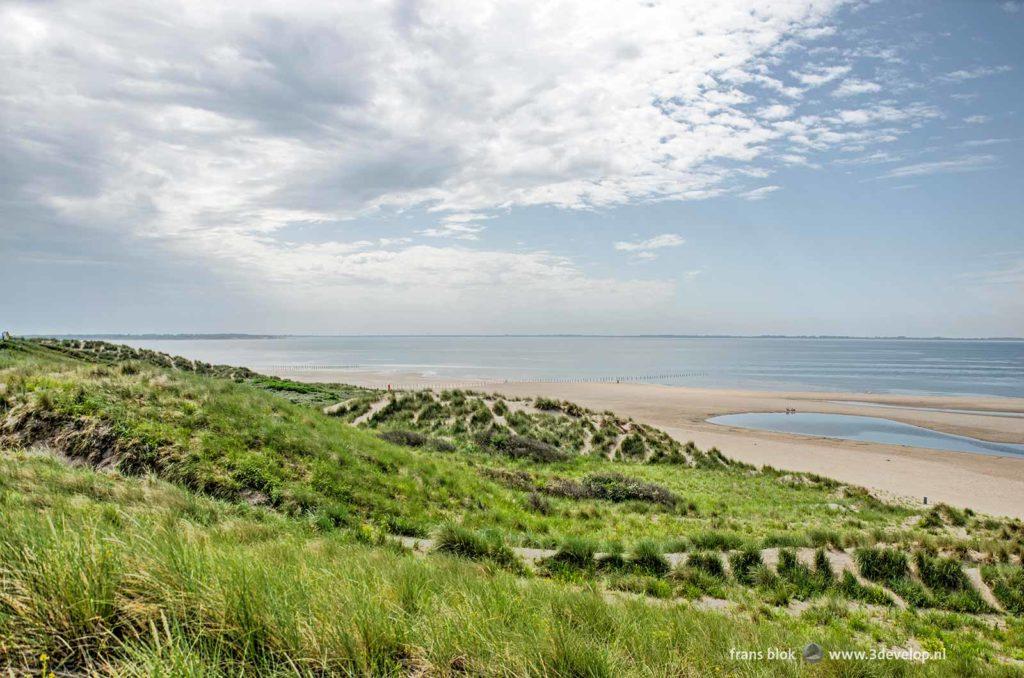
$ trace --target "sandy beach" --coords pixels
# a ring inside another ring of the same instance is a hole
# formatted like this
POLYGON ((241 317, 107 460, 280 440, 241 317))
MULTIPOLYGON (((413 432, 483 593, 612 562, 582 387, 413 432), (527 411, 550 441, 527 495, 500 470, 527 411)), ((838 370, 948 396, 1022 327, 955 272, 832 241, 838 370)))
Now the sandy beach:
POLYGON ((304 381, 335 381, 375 387, 418 388, 462 387, 517 396, 545 396, 570 400, 595 410, 609 410, 664 429, 680 441, 692 440, 702 447, 716 446, 729 456, 750 463, 790 470, 812 472, 872 489, 882 495, 917 504, 944 502, 986 513, 1024 518, 1024 459, 739 429, 706 422, 709 417, 731 413, 787 410, 881 417, 949 433, 998 442, 1024 443, 1024 417, 1000 416, 1009 413, 1024 413, 1024 399, 953 396, 931 396, 821 392, 776 392, 691 388, 629 383, 467 381, 445 382, 409 373, 322 370, 277 370, 278 375, 304 381))

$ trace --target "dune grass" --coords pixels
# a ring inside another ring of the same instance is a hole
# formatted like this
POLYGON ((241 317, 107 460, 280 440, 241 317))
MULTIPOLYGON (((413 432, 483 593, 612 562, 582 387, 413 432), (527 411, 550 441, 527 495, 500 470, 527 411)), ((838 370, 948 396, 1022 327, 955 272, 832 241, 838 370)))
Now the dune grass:
MULTIPOLYGON (((0 663, 18 672, 39 670, 42 653, 56 669, 122 675, 279 673, 548 675, 799 674, 802 666, 742 664, 728 658, 730 647, 802 646, 808 638, 845 648, 913 643, 956 650, 952 661, 919 668, 937 675, 1004 672, 1002 661, 1024 657, 1024 621, 1006 614, 996 626, 975 615, 989 611, 960 568, 965 554, 980 552, 993 563, 982 574, 1011 615, 1020 615, 1022 524, 945 509, 923 514, 823 478, 716 463, 689 465, 610 460, 592 455, 509 455, 476 448, 471 430, 450 439, 400 429, 362 430, 326 414, 302 386, 283 380, 140 358, 92 360, 31 342, 3 341, 0 347, 0 456, 0 504, 6 529, 0 536, 0 663), (823 549, 804 565, 793 548, 856 546, 859 571, 880 585, 862 585, 850 572, 834 573, 823 549), (437 553, 424 559, 405 552, 387 535, 436 536, 437 553), (532 569, 512 546, 559 548, 555 556, 532 569), (730 605, 728 614, 697 609, 685 601, 710 597, 730 605), (757 549, 781 545, 778 567, 765 566, 757 549), (663 552, 691 551, 684 564, 671 571, 663 552), (899 611, 882 585, 912 607, 899 611), (795 599, 806 601, 804 613, 786 608, 795 599)), ((905 664, 836 662, 815 669, 823 675, 900 674, 905 664)), ((454 393, 448 399, 472 417, 483 414, 470 395, 454 393)), ((559 402, 560 418, 581 416, 559 402)))
MULTIPOLYGON (((348 530, 322 534, 310 524, 272 511, 200 497, 152 478, 130 479, 67 466, 49 457, 0 453, 0 500, 8 527, 0 538, 0 665, 36 672, 45 653, 49 667, 60 672, 92 672, 116 675, 310 674, 328 672, 351 675, 448 674, 468 672, 480 675, 763 675, 765 666, 729 659, 731 647, 801 647, 809 636, 831 647, 869 647, 871 637, 857 634, 854 628, 883 632, 876 622, 847 610, 822 625, 819 618, 728 616, 683 605, 661 606, 630 598, 612 599, 589 587, 562 586, 556 581, 520 578, 500 568, 482 567, 459 557, 417 557, 396 549, 363 544, 348 530)), ((964 634, 948 630, 943 638, 965 654, 953 662, 922 667, 923 674, 954 675, 964 666, 980 674, 1007 674, 999 666, 971 663, 981 649, 964 634)), ((831 661, 817 675, 846 675, 863 670, 853 661, 831 661)), ((881 662, 870 669, 878 675, 898 675, 908 669, 900 662, 881 662)), ((772 675, 798 675, 801 665, 791 662, 770 666, 772 675)))

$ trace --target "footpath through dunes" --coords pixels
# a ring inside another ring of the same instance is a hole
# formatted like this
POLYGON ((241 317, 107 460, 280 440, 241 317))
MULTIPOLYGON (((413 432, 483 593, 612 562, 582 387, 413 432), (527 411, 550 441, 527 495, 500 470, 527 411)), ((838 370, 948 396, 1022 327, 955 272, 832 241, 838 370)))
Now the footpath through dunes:
MULTIPOLYGON (((721 426, 706 422, 707 418, 720 414, 795 410, 887 418, 948 433, 997 442, 1024 443, 1024 417, 998 415, 1024 413, 1024 398, 942 397, 810 392, 780 393, 687 388, 640 384, 524 382, 483 384, 479 390, 500 392, 510 398, 543 398, 568 400, 595 411, 605 410, 663 430, 679 442, 693 441, 701 449, 722 449, 728 457, 747 463, 818 474, 864 487, 893 498, 920 505, 927 496, 930 503, 942 502, 995 515, 1024 518, 1024 459, 825 438, 721 426)), ((317 374, 318 378, 353 378, 365 385, 403 381, 399 374, 343 373, 317 374)), ((310 375, 289 370, 289 377, 301 379, 310 375)), ((429 383, 410 374, 410 384, 429 383)))
MULTIPOLYGON (((815 562, 821 552, 826 558, 832 573, 841 576, 849 572, 861 586, 868 587, 875 585, 900 609, 906 609, 909 605, 898 594, 881 584, 873 584, 860 573, 855 562, 854 552, 845 550, 802 548, 790 549, 799 563, 809 569, 821 566, 815 562)), ((992 612, 1001 613, 1005 611, 981 573, 981 568, 977 566, 963 569, 972 589, 973 588, 992 612)), ((706 552, 701 554, 701 567, 708 568, 708 562, 717 561, 723 575, 737 577, 742 575, 735 565, 739 556, 749 552, 732 550, 720 553, 706 552)), ((511 551, 535 571, 542 569, 546 563, 558 557, 560 550, 519 547, 511 547, 511 551)), ((437 539, 393 536, 391 538, 418 555, 426 555, 438 551, 437 539)), ((779 572, 780 548, 775 547, 756 550, 762 564, 779 572)), ((678 570, 687 566, 692 552, 662 553, 670 568, 678 570)), ((710 609, 727 609, 733 603, 726 599, 703 596, 699 602, 710 609)), ((614 553, 594 552, 595 568, 601 561, 616 557, 614 553)))
MULTIPOLYGON (((885 646, 947 648, 958 658, 938 675, 998 674, 1015 659, 1024 604, 1024 523, 945 506, 915 507, 884 501, 870 492, 820 476, 753 467, 621 415, 553 398, 514 398, 466 392, 397 393, 231 372, 213 375, 142 353, 103 360, 111 351, 54 350, 35 342, 0 342, 0 448, 4 457, 0 502, 10 523, 29 526, 1 537, 0 610, 0 651, 30 658, 43 652, 76 669, 112 650, 96 638, 127 638, 153 650, 152 623, 183 650, 230 673, 298 663, 312 672, 399 673, 429 664, 428 675, 467 671, 488 675, 519 666, 519 673, 574 675, 764 673, 727 662, 728 648, 753 641, 800 647, 813 637, 839 647, 885 646), (143 490, 154 483, 174 497, 163 509, 143 490), (429 559, 408 554, 395 539, 432 547, 429 559), (197 639, 229 637, 225 647, 204 645, 197 639), (32 610, 32 615, 4 615, 6 609, 32 610)), ((856 672, 845 663, 833 673, 856 672)))

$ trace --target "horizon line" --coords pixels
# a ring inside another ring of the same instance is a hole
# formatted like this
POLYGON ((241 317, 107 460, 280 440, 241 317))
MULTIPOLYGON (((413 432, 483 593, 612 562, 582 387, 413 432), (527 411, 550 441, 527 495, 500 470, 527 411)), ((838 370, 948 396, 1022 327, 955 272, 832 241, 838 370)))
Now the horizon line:
POLYGON ((133 339, 204 340, 307 338, 511 338, 660 338, 701 339, 845 339, 872 340, 1005 341, 1024 341, 1024 337, 1006 336, 963 336, 869 335, 803 334, 697 334, 651 333, 630 334, 614 333, 372 333, 350 334, 212 332, 206 333, 167 333, 147 332, 143 333, 38 333, 19 335, 28 338, 81 339, 133 339))

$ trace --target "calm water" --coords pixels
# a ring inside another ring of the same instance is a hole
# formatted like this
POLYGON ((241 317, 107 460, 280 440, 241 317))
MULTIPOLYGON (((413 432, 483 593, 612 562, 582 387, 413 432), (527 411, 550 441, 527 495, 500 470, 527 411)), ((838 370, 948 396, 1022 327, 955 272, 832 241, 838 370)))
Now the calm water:
POLYGON ((953 435, 890 420, 872 417, 815 413, 800 413, 788 414, 775 412, 771 413, 752 413, 725 415, 708 419, 712 423, 752 429, 908 446, 1006 456, 1024 456, 1024 445, 991 442, 962 436, 953 435))
POLYGON ((655 383, 704 387, 1012 396, 1024 396, 1024 341, 964 341, 908 340, 625 337, 286 337, 269 339, 219 340, 129 340, 125 343, 216 363, 243 365, 260 371, 276 367, 318 366, 410 372, 443 379, 592 379, 639 379, 655 383))

